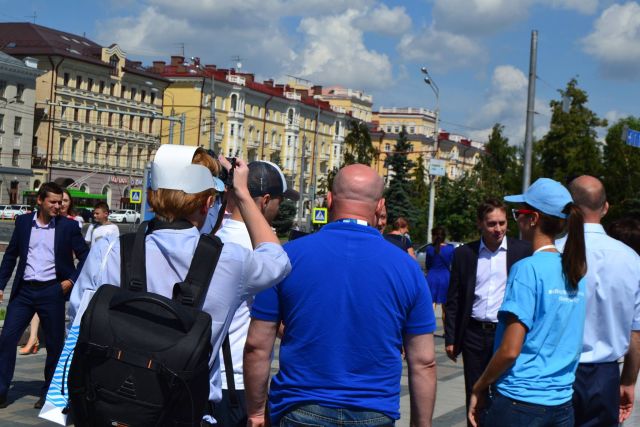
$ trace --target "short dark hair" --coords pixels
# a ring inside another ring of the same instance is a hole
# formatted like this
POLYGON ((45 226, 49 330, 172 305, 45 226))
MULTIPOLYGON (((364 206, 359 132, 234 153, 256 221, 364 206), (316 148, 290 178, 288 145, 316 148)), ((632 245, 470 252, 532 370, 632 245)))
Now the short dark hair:
POLYGON ((110 212, 109 205, 105 202, 99 202, 95 204, 94 209, 101 209, 105 211, 106 212, 110 212))
POLYGON ((38 200, 43 200, 47 197, 48 193, 56 194, 61 196, 63 194, 63 190, 61 186, 54 182, 48 182, 41 185, 38 191, 37 196, 38 200))
POLYGON ((393 230, 400 230, 398 229, 409 227, 409 224, 406 218, 402 217, 399 217, 394 221, 392 226, 393 230))
POLYGON ((480 221, 484 220, 485 216, 495 210, 499 209, 505 212, 507 211, 506 206, 503 201, 497 198, 486 198, 477 208, 477 219, 480 221))

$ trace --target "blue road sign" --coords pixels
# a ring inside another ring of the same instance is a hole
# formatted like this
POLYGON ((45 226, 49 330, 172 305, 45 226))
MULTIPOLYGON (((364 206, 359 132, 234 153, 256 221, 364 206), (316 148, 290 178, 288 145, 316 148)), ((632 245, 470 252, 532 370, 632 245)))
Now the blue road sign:
POLYGON ((328 212, 327 208, 313 208, 313 212, 312 221, 315 224, 326 224, 327 222, 328 212))
POLYGON ((140 204, 142 200, 142 190, 137 189, 133 189, 130 193, 130 203, 135 204, 140 204))
POLYGON ((640 148, 640 131, 633 130, 628 128, 626 136, 626 142, 628 145, 640 148))

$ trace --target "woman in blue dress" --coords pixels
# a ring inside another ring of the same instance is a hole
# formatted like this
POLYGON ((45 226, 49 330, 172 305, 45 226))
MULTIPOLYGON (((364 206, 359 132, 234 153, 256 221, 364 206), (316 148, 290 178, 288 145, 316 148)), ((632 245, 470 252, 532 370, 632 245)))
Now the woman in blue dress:
MULTIPOLYGON (((432 243, 426 247, 425 266, 427 272, 427 280, 432 297, 434 312, 437 304, 445 304, 448 290, 452 260, 455 246, 445 243, 446 235, 446 229, 440 225, 431 229, 432 239, 432 243)), ((444 323, 444 309, 442 313, 444 323)))

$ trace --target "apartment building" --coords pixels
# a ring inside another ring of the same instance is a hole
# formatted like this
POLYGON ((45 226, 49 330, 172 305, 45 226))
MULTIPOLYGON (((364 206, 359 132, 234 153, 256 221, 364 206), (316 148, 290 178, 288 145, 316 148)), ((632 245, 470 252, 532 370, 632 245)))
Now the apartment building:
POLYGON ((276 83, 272 80, 258 82, 253 74, 231 69, 220 69, 213 65, 202 65, 197 57, 187 61, 181 56, 172 56, 170 62, 154 61, 151 70, 171 82, 164 95, 164 115, 180 120, 162 124, 162 143, 178 143, 181 139, 185 144, 203 146, 229 157, 238 156, 250 161, 259 160, 269 160, 281 166, 289 184, 300 191, 301 197, 298 219, 305 220, 308 214, 308 207, 315 198, 319 181, 331 169, 341 164, 346 126, 349 116, 342 112, 335 111, 328 102, 313 98, 311 91, 276 83), (184 122, 184 133, 180 128, 184 122))
POLYGON ((27 57, 22 61, 0 51, 0 204, 14 204, 21 203, 20 193, 31 188, 33 173, 31 167, 31 157, 34 123, 34 114, 36 79, 41 75, 37 68, 37 60, 27 57))
POLYGON ((111 208, 127 207, 130 189, 142 187, 144 167, 154 154, 160 143, 163 94, 169 83, 166 79, 145 69, 140 62, 130 61, 124 51, 116 44, 104 47, 84 37, 29 23, 0 23, 0 50, 17 58, 34 57, 41 73, 36 82, 35 130, 32 147, 33 188, 37 188, 43 181, 53 180, 64 186, 72 186, 89 193, 105 194, 111 208))

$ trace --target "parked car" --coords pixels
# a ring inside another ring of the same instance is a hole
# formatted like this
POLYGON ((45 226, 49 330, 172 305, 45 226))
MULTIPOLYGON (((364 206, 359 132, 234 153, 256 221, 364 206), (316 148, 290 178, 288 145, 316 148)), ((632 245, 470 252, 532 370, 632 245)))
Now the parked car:
POLYGON ((124 223, 138 223, 140 220, 140 214, 134 210, 124 209, 112 211, 109 215, 108 219, 113 222, 124 223))
POLYGON ((2 219, 9 219, 14 220, 20 215, 31 212, 30 206, 26 205, 7 205, 2 212, 2 219))
MULTIPOLYGON (((415 250, 417 262, 418 262, 420 266, 423 270, 425 269, 426 251, 428 244, 424 244, 416 249, 415 250)), ((465 243, 459 242, 445 242, 452 245, 456 248, 464 244, 465 243)))

